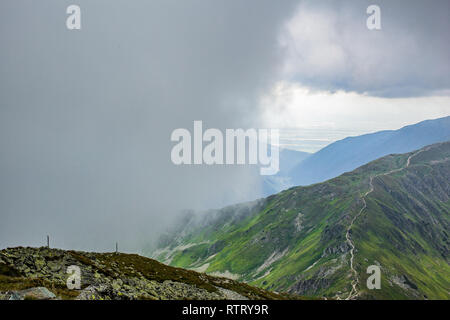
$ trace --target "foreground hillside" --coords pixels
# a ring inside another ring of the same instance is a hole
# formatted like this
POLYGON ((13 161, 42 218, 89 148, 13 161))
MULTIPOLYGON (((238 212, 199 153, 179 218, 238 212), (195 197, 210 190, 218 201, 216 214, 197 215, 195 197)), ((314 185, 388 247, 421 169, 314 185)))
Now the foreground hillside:
POLYGON ((83 300, 136 299, 283 299, 283 296, 227 279, 210 276, 187 270, 167 266, 156 261, 135 254, 109 253, 92 253, 43 248, 27 248, 20 247, 0 250, 0 299, 18 300, 27 299, 79 299, 83 300), (67 269, 71 264, 81 268, 81 290, 69 290, 66 283, 69 276, 67 269))
POLYGON ((407 154, 389 155, 326 182, 305 187, 295 187, 256 202, 211 211, 205 216, 188 216, 175 231, 162 238, 158 248, 152 252, 154 257, 172 265, 184 267, 241 280, 266 289, 292 292, 297 294, 342 299, 370 298, 389 299, 450 299, 449 233, 450 219, 450 142, 429 146, 407 154), (381 269, 381 290, 370 290, 366 289, 367 269, 371 265, 378 265, 381 269))

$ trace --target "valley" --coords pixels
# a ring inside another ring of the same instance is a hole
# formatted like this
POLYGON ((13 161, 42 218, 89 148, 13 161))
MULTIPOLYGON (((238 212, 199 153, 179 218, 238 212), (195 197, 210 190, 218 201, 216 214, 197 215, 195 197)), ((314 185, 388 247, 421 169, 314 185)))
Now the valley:
POLYGON ((306 296, 342 299, 448 299, 450 283, 449 250, 450 190, 450 142, 431 145, 409 153, 388 155, 325 182, 303 187, 294 187, 269 197, 252 202, 209 211, 207 215, 200 214, 188 216, 170 233, 161 238, 158 248, 151 253, 153 257, 179 267, 198 269, 211 274, 230 274, 235 279, 270 290, 288 292, 306 296), (370 290, 365 287, 367 277, 366 270, 369 265, 379 265, 382 271, 381 290, 370 290))

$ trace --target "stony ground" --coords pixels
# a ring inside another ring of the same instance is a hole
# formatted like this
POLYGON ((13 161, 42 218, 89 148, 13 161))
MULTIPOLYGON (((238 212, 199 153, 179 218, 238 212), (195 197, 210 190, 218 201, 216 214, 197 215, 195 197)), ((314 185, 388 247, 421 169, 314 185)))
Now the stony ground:
POLYGON ((135 254, 109 253, 92 253, 43 248, 18 247, 5 249, 0 251, 0 299, 18 300, 31 299, 67 299, 98 300, 161 299, 281 299, 286 297, 228 279, 209 276, 205 274, 165 265, 153 260, 135 254), (67 273, 69 266, 76 266, 80 268, 81 274, 81 288, 70 290, 67 285, 68 279, 71 274, 67 273))

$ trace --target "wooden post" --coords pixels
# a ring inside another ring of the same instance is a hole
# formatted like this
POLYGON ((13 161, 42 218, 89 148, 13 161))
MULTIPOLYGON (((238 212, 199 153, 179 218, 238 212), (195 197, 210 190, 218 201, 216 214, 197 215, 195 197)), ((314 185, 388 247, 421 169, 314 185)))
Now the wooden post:
POLYGON ((49 235, 47 235, 47 248, 50 248, 49 241, 49 235))
POLYGON ((118 251, 118 242, 116 242, 116 250, 115 252, 117 255, 118 251))

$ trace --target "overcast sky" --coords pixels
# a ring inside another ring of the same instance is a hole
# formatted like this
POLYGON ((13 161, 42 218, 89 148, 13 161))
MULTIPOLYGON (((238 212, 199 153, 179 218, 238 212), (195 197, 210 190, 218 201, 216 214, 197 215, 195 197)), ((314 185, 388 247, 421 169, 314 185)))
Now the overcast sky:
POLYGON ((450 115, 450 42, 448 38, 450 27, 450 1, 394 1, 301 1, 292 16, 284 24, 279 34, 280 46, 284 52, 282 74, 269 91, 265 92, 260 103, 262 119, 266 126, 287 129, 281 142, 285 147, 313 152, 331 142, 349 135, 355 135, 389 129, 397 129, 409 124, 450 115), (381 30, 368 30, 366 26, 367 17, 366 10, 369 4, 377 4, 381 10, 381 30))
POLYGON ((175 213, 186 208, 202 209, 250 199, 258 193, 259 181, 255 179, 255 167, 237 166, 212 167, 204 166, 176 167, 170 162, 171 132, 178 127, 192 130, 193 120, 203 120, 205 126, 215 128, 277 127, 294 136, 292 148, 312 151, 348 133, 355 134, 398 127, 427 119, 450 115, 449 1, 377 1, 381 8, 381 30, 368 31, 366 7, 374 1, 206 0, 98 1, 2 0, 0 6, 0 247, 16 245, 36 245, 44 243, 46 234, 50 234, 54 245, 65 248, 93 250, 110 250, 117 239, 124 250, 137 250, 143 242, 156 236, 175 213), (81 7, 82 29, 69 31, 65 24, 67 6, 75 3, 81 7), (322 142, 308 145, 302 141, 307 136, 322 142))

